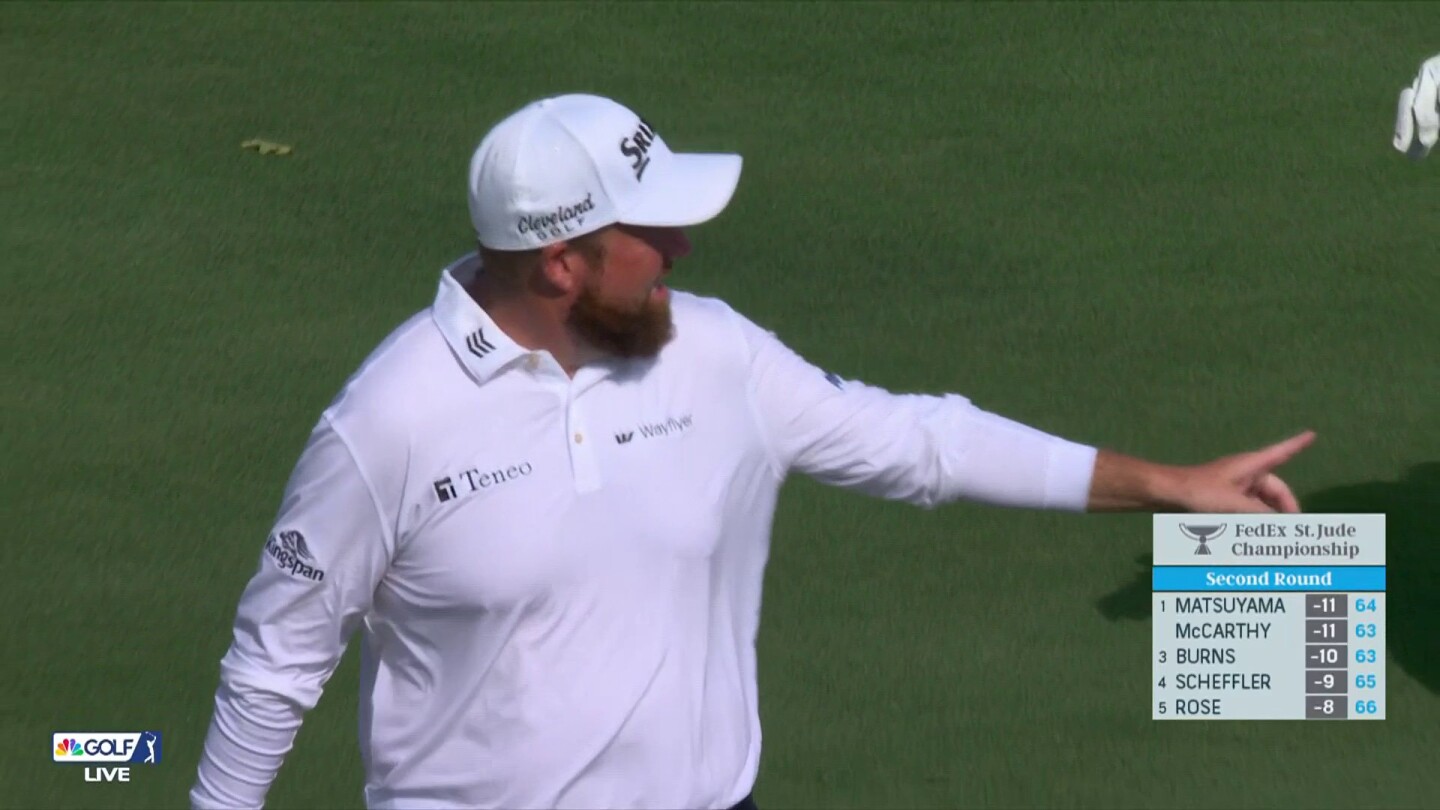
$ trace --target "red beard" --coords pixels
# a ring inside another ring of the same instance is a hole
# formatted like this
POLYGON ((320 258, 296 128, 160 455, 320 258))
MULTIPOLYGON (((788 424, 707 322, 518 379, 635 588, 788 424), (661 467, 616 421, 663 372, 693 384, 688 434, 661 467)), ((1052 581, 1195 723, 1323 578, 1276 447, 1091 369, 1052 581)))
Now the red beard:
POLYGON ((657 302, 647 297, 641 304, 626 307, 602 302, 592 287, 588 286, 583 289, 570 310, 568 321, 571 328, 584 340, 592 346, 614 356, 625 358, 643 358, 656 356, 674 335, 668 297, 657 302))

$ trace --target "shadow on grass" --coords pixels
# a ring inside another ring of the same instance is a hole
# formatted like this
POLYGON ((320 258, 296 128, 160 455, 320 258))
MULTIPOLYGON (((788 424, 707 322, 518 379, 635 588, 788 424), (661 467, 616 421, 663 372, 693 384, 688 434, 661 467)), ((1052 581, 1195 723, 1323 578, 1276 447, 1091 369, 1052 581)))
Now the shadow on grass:
MULTIPOLYGON (((1386 517, 1387 611, 1386 620, 1387 650, 1390 660, 1434 694, 1440 694, 1440 546, 1440 461, 1413 466, 1400 480, 1363 483, 1320 491, 1300 499, 1304 513, 1385 513, 1386 517)), ((1098 599, 1095 606, 1104 617, 1113 621, 1151 619, 1151 554, 1136 557, 1137 571, 1130 582, 1098 599)))

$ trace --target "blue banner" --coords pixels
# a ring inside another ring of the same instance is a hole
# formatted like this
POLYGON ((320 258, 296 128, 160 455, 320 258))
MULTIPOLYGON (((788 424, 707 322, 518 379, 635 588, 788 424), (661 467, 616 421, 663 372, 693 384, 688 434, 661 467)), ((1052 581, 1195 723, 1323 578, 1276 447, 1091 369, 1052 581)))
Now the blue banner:
POLYGON ((1384 566, 1168 566, 1157 566, 1153 568, 1152 585, 1154 591, 1179 591, 1192 592, 1215 591, 1384 591, 1386 587, 1386 570, 1384 566))

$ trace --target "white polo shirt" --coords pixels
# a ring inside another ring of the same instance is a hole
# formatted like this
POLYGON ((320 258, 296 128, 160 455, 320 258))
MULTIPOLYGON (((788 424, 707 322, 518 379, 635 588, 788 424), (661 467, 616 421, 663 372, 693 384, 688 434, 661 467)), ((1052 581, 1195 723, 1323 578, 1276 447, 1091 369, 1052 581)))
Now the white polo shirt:
POLYGON ((473 255, 444 270, 434 305, 404 323, 367 358, 319 420, 289 482, 259 566, 241 599, 192 801, 195 807, 259 806, 300 725, 357 629, 363 642, 360 724, 366 803, 371 808, 728 808, 752 790, 761 744, 755 656, 763 576, 778 491, 791 470, 852 490, 929 507, 962 498, 1004 505, 1079 511, 1085 507, 1096 451, 982 411, 960 396, 898 395, 826 374, 720 301, 672 292, 676 337, 655 359, 599 362, 569 378, 548 353, 525 351, 502 332, 457 282, 477 270, 473 255))

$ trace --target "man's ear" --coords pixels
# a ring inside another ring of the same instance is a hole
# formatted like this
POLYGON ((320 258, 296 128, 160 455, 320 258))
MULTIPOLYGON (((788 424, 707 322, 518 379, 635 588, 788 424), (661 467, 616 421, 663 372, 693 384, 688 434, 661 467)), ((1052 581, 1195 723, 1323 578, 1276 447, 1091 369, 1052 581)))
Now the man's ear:
POLYGON ((583 285, 583 273, 587 272, 584 258, 565 241, 541 248, 540 267, 542 277, 547 285, 563 294, 571 293, 579 290, 583 285))

